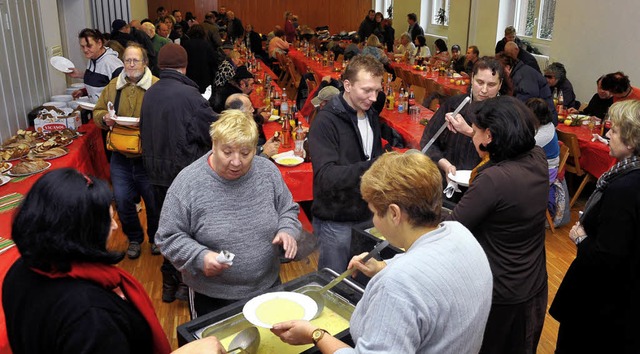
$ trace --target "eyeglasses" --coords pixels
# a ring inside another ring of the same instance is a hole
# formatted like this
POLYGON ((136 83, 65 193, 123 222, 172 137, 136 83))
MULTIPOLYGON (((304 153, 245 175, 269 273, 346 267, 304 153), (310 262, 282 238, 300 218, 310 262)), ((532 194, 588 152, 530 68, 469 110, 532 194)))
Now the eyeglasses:
POLYGON ((136 59, 127 59, 123 61, 127 64, 132 64, 137 65, 142 62, 142 60, 136 59))

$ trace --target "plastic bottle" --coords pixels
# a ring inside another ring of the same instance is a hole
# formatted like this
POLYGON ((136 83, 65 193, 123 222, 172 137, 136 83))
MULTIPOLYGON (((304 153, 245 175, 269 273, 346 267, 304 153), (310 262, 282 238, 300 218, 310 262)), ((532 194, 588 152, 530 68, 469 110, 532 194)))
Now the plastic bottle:
POLYGON ((404 90, 405 89, 401 88, 398 98, 398 113, 403 113, 405 108, 404 103, 404 90))
POLYGON ((562 91, 559 91, 558 96, 558 102, 557 107, 558 117, 565 117, 564 106, 564 102, 563 95, 562 91))
POLYGON ((415 95, 413 89, 410 89, 407 102, 407 107, 406 109, 408 114, 410 114, 410 108, 413 106, 415 106, 415 95))
POLYGON ((280 108, 280 115, 283 117, 287 116, 289 113, 289 104, 287 98, 286 89, 283 89, 282 98, 282 102, 280 108))
POLYGON ((305 158, 304 157, 304 145, 305 137, 304 130, 301 123, 299 122, 296 129, 295 134, 295 140, 294 155, 297 156, 305 158))
POLYGON ((276 90, 272 90, 275 92, 272 101, 273 110, 272 111, 272 115, 280 116, 281 104, 282 102, 277 91, 276 90))

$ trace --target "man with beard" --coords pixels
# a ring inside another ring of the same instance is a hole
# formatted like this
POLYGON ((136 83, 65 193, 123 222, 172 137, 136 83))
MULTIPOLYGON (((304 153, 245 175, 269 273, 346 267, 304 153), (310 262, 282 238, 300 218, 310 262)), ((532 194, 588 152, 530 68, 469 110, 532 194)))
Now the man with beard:
MULTIPOLYGON (((139 220, 134 200, 140 196, 144 199, 146 205, 147 233, 152 254, 159 254, 159 249, 155 246, 154 238, 158 225, 160 211, 156 206, 153 190, 148 176, 144 167, 141 155, 122 151, 113 151, 111 156, 110 169, 116 207, 123 231, 129 240, 127 255, 130 259, 139 258, 141 251, 141 245, 144 240, 144 232, 139 220)), ((124 69, 117 78, 111 80, 102 92, 93 113, 94 123, 103 129, 108 130, 117 124, 109 112, 108 104, 112 102, 115 116, 130 117, 140 117, 143 97, 145 92, 159 79, 153 75, 147 66, 148 58, 144 49, 138 43, 128 45, 124 53, 124 69)))

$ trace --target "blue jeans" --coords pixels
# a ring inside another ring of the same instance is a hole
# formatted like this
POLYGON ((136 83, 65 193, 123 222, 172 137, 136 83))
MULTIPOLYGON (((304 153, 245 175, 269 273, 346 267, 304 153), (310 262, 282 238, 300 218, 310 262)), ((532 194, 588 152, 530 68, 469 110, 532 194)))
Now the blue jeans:
POLYGON ((318 269, 330 268, 339 273, 346 270, 350 258, 350 254, 352 227, 356 222, 337 222, 324 220, 314 217, 312 223, 314 232, 318 237, 320 253, 318 263, 318 269))
POLYGON ((147 221, 147 232, 150 243, 154 243, 154 237, 158 227, 160 210, 155 202, 153 189, 148 177, 141 157, 129 158, 117 152, 113 152, 111 158, 110 168, 116 207, 123 231, 128 238, 130 242, 137 242, 142 243, 144 240, 144 232, 138 217, 134 199, 139 196, 143 198, 145 202, 147 221))

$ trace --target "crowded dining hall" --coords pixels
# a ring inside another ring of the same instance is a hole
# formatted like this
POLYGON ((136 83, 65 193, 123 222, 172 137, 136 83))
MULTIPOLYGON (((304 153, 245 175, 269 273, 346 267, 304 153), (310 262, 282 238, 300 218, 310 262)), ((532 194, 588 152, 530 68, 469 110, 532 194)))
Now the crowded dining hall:
POLYGON ((640 277, 640 73, 633 53, 640 51, 637 41, 639 4, 627 2, 613 6, 600 1, 513 0, 352 0, 296 1, 196 0, 0 1, 3 50, 0 54, 0 277, 0 353, 481 353, 640 353, 640 277))

